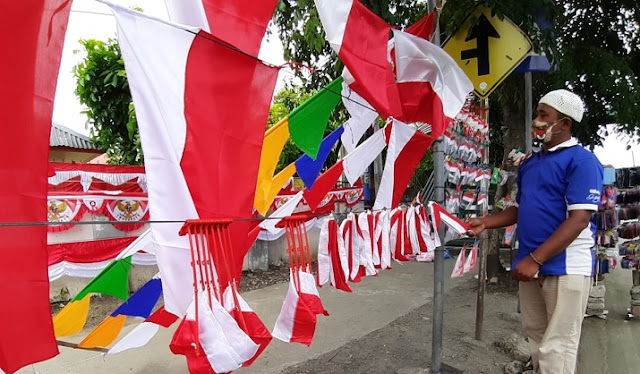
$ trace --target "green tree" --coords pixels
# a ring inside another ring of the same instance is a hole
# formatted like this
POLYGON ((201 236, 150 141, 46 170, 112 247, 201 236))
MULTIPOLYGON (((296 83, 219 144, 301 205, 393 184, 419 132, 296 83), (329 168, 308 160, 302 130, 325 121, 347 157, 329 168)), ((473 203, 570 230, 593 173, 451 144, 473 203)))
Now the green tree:
POLYGON ((106 150, 109 164, 143 164, 143 158, 138 130, 137 121, 119 45, 115 39, 110 39, 106 42, 91 39, 79 41, 87 55, 84 60, 74 67, 74 76, 78 79, 75 92, 81 103, 87 107, 86 113, 91 127, 91 136, 94 143, 101 149, 106 150))

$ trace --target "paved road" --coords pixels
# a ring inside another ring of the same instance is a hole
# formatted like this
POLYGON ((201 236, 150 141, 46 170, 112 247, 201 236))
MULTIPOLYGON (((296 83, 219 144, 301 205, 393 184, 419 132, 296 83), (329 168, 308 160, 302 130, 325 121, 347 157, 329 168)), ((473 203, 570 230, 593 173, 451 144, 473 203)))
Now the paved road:
POLYGON ((583 332, 578 360, 578 374, 628 374, 640 372, 640 319, 630 320, 625 320, 626 312, 630 302, 631 270, 617 268, 605 275, 604 284, 606 285, 605 304, 608 311, 608 317, 605 321, 595 317, 586 318, 583 325, 583 332))

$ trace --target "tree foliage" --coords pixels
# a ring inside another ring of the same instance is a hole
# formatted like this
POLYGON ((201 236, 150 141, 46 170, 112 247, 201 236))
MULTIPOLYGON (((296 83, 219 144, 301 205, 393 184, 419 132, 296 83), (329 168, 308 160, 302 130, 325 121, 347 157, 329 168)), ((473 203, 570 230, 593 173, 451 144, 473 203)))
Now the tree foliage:
POLYGON ((98 148, 106 150, 109 164, 143 164, 143 159, 136 117, 122 58, 119 46, 115 39, 110 39, 106 42, 90 39, 79 41, 87 55, 84 60, 74 67, 74 73, 77 83, 75 92, 81 103, 87 107, 86 113, 91 127, 91 138, 98 148))

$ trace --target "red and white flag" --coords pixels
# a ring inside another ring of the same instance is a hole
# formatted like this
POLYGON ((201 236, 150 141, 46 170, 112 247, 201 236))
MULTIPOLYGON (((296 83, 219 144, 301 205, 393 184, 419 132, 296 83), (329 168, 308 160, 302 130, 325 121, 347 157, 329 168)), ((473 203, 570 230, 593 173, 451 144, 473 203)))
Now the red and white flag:
POLYGON ((451 278, 455 278, 464 276, 465 270, 464 272, 466 244, 465 246, 463 246, 458 257, 457 258, 452 271, 451 278))
POLYGON ((410 180, 423 155, 432 143, 433 138, 419 131, 414 127, 403 123, 394 119, 391 128, 384 170, 379 188, 373 208, 377 210, 385 208, 390 209, 399 204, 410 180))
POLYGON ((326 218, 323 223, 319 235, 318 248, 317 271, 316 275, 317 277, 317 285, 322 286, 330 280, 332 270, 331 267, 331 259, 329 251, 330 236, 329 224, 336 226, 335 219, 331 218, 326 218))
POLYGON ((461 110, 469 93, 473 90, 473 85, 464 72, 451 57, 441 48, 425 39, 397 30, 393 30, 396 60, 395 64, 397 85, 403 109, 403 119, 407 122, 424 122, 432 125, 432 138, 436 138, 444 132, 447 126, 461 110))
POLYGON ((239 293, 235 292, 235 299, 234 298, 234 291, 232 287, 227 287, 223 295, 224 307, 238 323, 241 328, 259 347, 254 356, 243 364, 243 366, 248 366, 252 364, 266 348, 272 339, 272 335, 259 317, 246 302, 239 293), (238 300, 239 308, 236 307, 235 301, 238 300))
POLYGON ((442 221, 450 228, 460 235, 464 234, 470 229, 469 225, 463 222, 436 203, 434 202, 429 202, 428 206, 430 215, 433 221, 432 222, 437 231, 439 229, 442 221))
POLYGON ((372 213, 368 211, 358 214, 358 232, 362 245, 360 251, 360 263, 365 269, 365 275, 369 276, 373 275, 377 275, 377 271, 375 268, 373 258, 373 245, 372 234, 370 224, 372 213))
POLYGON ((177 23, 198 27, 249 54, 255 56, 257 55, 268 24, 272 17, 277 0, 263 0, 259 1, 247 0, 165 0, 170 19, 177 23))
POLYGON ((197 309, 195 300, 188 309, 187 313, 174 335, 170 345, 172 352, 176 354, 182 354, 186 356, 190 374, 211 373, 211 369, 216 373, 225 373, 238 369, 255 355, 259 348, 244 331, 240 328, 235 320, 222 306, 215 298, 211 298, 212 306, 209 305, 207 296, 203 293, 199 293, 197 309), (196 349, 196 341, 203 350, 196 349), (198 315, 198 323, 196 326, 196 311, 198 315))
MULTIPOLYGON (((63 46, 71 4, 71 0, 25 0, 21 1, 3 1, 0 7, 0 28, 2 35, 0 46, 4 52, 2 67, 4 72, 0 86, 0 106, 3 118, 2 135, 5 140, 0 150, 0 168, 4 181, 0 188, 0 222, 40 222, 46 218, 49 137, 52 123, 53 104, 63 46)), ((50 311, 47 263, 47 226, 0 226, 0 298, 11 304, 3 309, 0 319, 0 371, 12 373, 24 366, 53 357, 58 354, 50 311)))
POLYGON ((162 307, 137 326, 115 344, 106 354, 115 354, 127 350, 144 346, 153 338, 161 326, 166 328, 172 325, 178 318, 178 317, 168 312, 162 307))
POLYGON ((363 136, 367 129, 371 127, 378 116, 378 114, 368 102, 350 88, 347 83, 343 81, 342 100, 346 108, 349 113, 350 117, 343 125, 344 131, 341 136, 342 143, 347 152, 351 152, 355 150, 361 137, 363 136))
MULTIPOLYGON (((116 17, 120 44, 138 121, 149 187, 150 219, 156 221, 247 217, 251 215, 265 123, 279 69, 265 65, 256 59, 214 41, 215 37, 197 28, 168 23, 116 5, 110 5, 116 17)), ((193 282, 188 238, 178 236, 181 224, 152 224, 151 229, 163 285, 166 309, 176 315, 184 315, 193 298, 193 282)), ((243 260, 253 238, 249 233, 254 223, 248 221, 231 223, 231 249, 235 262, 231 264, 231 273, 223 275, 239 279, 243 260)), ((220 279, 220 284, 227 285, 229 279, 220 279)))
POLYGON ((475 269, 477 261, 478 243, 478 241, 476 240, 464 264, 464 273, 466 273, 475 269))
POLYGON ((318 291, 315 282, 313 274, 300 270, 299 275, 300 286, 299 295, 300 299, 308 306, 311 311, 317 315, 321 314, 326 316, 330 315, 329 314, 323 305, 318 291))
POLYGON ((316 314, 310 310, 309 306, 301 299, 294 285, 293 278, 289 283, 289 287, 280 313, 278 317, 274 328, 272 334, 276 338, 286 342, 297 342, 310 346, 314 336, 317 319, 316 314))
POLYGON ((406 234, 404 213, 402 208, 397 208, 391 212, 391 220, 390 241, 390 245, 392 253, 392 258, 398 261, 405 261, 409 260, 405 256, 405 246, 406 234))

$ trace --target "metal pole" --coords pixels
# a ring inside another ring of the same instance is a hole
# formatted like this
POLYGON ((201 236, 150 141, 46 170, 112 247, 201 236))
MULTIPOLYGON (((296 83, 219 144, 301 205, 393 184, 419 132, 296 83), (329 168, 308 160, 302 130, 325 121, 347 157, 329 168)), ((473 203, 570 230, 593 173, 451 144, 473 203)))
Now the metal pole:
MULTIPOLYGON (((475 339, 481 342, 482 338, 484 312, 484 300, 486 289, 486 278, 487 256, 489 243, 487 230, 486 230, 480 235, 478 288, 476 314, 475 339)), ((489 182, 485 177, 481 183, 481 193, 485 193, 488 197, 489 186, 489 182)), ((488 99, 483 99, 483 106, 485 109, 485 120, 488 124, 489 118, 489 113, 488 115, 489 106, 488 99)), ((488 199, 486 199, 482 208, 482 213, 484 217, 488 214, 488 199)), ((489 148, 486 147, 483 162, 484 166, 488 164, 489 156, 489 148)))
MULTIPOLYGON (((444 303, 444 225, 442 225, 439 234, 442 239, 442 246, 435 249, 434 260, 434 276, 433 309, 432 344, 432 355, 430 372, 434 374, 439 374, 442 366, 443 346, 443 325, 444 303)), ((434 201, 444 207, 445 195, 444 186, 445 182, 444 153, 444 143, 442 135, 434 143, 434 201)), ((439 15, 435 14, 437 20, 433 43, 440 46, 440 38, 439 15)), ((441 6, 440 0, 428 0, 428 7, 430 11, 434 10, 437 6, 441 6)))
POLYGON ((532 151, 532 137, 530 127, 533 116, 532 99, 532 74, 530 71, 524 73, 525 87, 525 122, 524 126, 525 140, 525 153, 528 153, 532 151))

